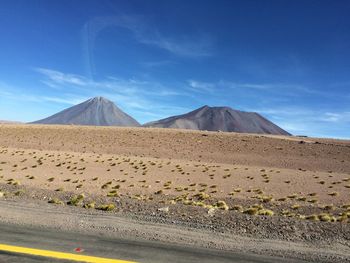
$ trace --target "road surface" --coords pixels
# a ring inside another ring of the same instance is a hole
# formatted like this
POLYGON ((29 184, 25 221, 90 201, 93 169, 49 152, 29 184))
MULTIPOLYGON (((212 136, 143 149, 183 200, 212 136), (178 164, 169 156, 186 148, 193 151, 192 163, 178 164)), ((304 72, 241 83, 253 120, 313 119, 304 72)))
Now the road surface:
POLYGON ((96 262, 102 262, 103 259, 112 259, 135 262, 150 262, 154 263, 161 262, 249 262, 257 263, 268 262, 303 262, 305 261, 288 260, 284 258, 270 257, 255 255, 250 255, 207 249, 201 249, 155 242, 119 239, 103 237, 104 236, 80 234, 55 230, 7 224, 0 223, 0 227, 0 262, 8 263, 17 262, 29 263, 40 262, 73 262, 69 260, 63 260, 55 258, 38 256, 30 254, 16 253, 3 250, 1 248, 6 246, 15 247, 19 247, 25 252, 30 248, 40 249, 40 251, 61 252, 82 256, 92 256, 98 258, 96 262), (83 250, 80 252, 74 252, 77 248, 83 250))

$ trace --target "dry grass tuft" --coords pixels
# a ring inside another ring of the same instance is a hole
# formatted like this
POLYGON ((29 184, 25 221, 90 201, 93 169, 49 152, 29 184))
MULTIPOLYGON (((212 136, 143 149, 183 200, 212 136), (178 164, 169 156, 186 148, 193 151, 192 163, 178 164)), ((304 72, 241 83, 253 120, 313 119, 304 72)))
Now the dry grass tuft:
POLYGON ((203 192, 201 192, 194 195, 194 198, 195 196, 198 200, 203 201, 210 198, 211 197, 207 194, 203 192))
POLYGON ((113 190, 107 193, 107 197, 118 197, 119 195, 117 191, 118 190, 113 190))
POLYGON ((110 203, 111 204, 106 204, 98 206, 96 209, 98 210, 107 211, 111 211, 115 209, 116 207, 114 204, 110 203))
POLYGON ((319 221, 319 217, 317 215, 313 214, 311 215, 309 215, 305 216, 306 221, 307 220, 314 221, 319 221))
POLYGON ((328 193, 328 195, 333 196, 337 196, 340 194, 337 192, 330 192, 332 193, 328 193))
POLYGON ((267 209, 261 209, 258 211, 258 215, 273 216, 274 214, 275 213, 271 210, 267 209))
POLYGON ((231 210, 240 211, 238 212, 243 212, 243 207, 240 205, 235 205, 231 207, 231 210))
POLYGON ((229 208, 225 201, 219 201, 213 206, 216 207, 222 210, 229 210, 229 208))
POLYGON ((70 201, 67 202, 68 205, 77 206, 83 201, 85 197, 84 194, 78 194, 80 195, 76 195, 71 198, 70 201))
POLYGON ((83 205, 84 208, 89 209, 94 209, 95 207, 95 202, 89 202, 91 203, 87 203, 83 205))
POLYGON ((296 210, 300 208, 300 205, 296 204, 295 204, 291 206, 291 209, 296 210))
POLYGON ((257 215, 259 210, 260 209, 253 207, 252 207, 245 209, 243 212, 243 213, 251 215, 257 215))
POLYGON ((63 205, 64 203, 64 202, 57 198, 51 198, 48 202, 48 203, 53 204, 63 205))
POLYGON ((333 216, 332 215, 325 213, 321 213, 323 214, 318 215, 318 219, 321 221, 326 222, 335 222, 338 220, 333 216))

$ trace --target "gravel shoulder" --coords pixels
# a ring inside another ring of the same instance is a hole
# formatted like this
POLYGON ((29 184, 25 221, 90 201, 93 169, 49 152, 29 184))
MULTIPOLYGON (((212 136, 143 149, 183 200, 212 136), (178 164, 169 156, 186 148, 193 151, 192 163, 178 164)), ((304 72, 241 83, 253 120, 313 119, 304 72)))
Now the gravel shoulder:
POLYGON ((114 212, 104 212, 76 207, 56 205, 51 205, 44 201, 33 200, 29 198, 13 198, 0 201, 0 222, 10 224, 14 226, 18 225, 38 227, 42 229, 51 229, 109 237, 124 238, 129 240, 152 241, 177 245, 213 249, 243 253, 252 253, 267 256, 276 256, 299 260, 304 260, 312 262, 350 262, 350 245, 348 228, 341 229, 337 226, 330 224, 328 229, 333 232, 333 236, 329 234, 322 236, 324 232, 324 225, 321 232, 318 226, 309 222, 301 222, 284 220, 277 221, 270 218, 256 220, 247 218, 236 218, 235 228, 229 227, 222 221, 208 218, 202 221, 195 217, 184 219, 176 219, 178 215, 174 213, 170 214, 163 213, 151 207, 146 207, 149 213, 134 213, 120 209, 114 212), (307 231, 316 231, 307 237, 298 235, 302 228, 307 231), (337 236, 343 229, 347 232, 337 236))

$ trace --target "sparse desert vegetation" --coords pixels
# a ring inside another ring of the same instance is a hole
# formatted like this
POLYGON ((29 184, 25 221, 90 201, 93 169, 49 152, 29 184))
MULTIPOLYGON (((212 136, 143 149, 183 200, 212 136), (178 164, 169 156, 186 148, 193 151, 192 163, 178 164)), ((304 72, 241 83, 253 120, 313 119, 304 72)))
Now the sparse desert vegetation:
POLYGON ((67 205, 105 211, 118 211, 123 200, 132 200, 139 203, 140 210, 144 204, 153 205, 156 209, 165 204, 168 212, 180 206, 185 210, 190 208, 204 215, 211 215, 216 212, 235 215, 239 214, 256 217, 282 217, 313 221, 335 223, 349 222, 350 212, 349 198, 350 194, 350 143, 345 141, 327 141, 315 144, 313 140, 300 144, 297 138, 189 131, 146 129, 90 127, 28 126, 10 126, 0 126, 0 188, 0 198, 5 196, 20 198, 26 195, 28 189, 41 189, 51 193, 47 202, 58 205, 67 205), (308 160, 307 156, 318 156, 308 160))

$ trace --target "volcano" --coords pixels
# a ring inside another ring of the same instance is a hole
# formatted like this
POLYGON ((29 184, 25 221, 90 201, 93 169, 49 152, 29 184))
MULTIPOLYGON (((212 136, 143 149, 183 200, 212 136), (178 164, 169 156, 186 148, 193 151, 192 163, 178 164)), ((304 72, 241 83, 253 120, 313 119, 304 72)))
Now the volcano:
POLYGON ((199 130, 218 131, 231 132, 267 134, 284 135, 292 135, 276 125, 259 114, 254 112, 246 112, 233 109, 229 107, 210 107, 206 105, 200 108, 185 114, 174 116, 144 124, 145 127, 174 128, 199 130))
POLYGON ((104 126, 122 126, 135 127, 140 125, 137 121, 117 107, 113 102, 105 98, 101 97, 96 97, 88 100, 79 104, 66 109, 51 116, 44 119, 33 122, 31 123, 38 124, 70 124, 81 125, 104 126))

